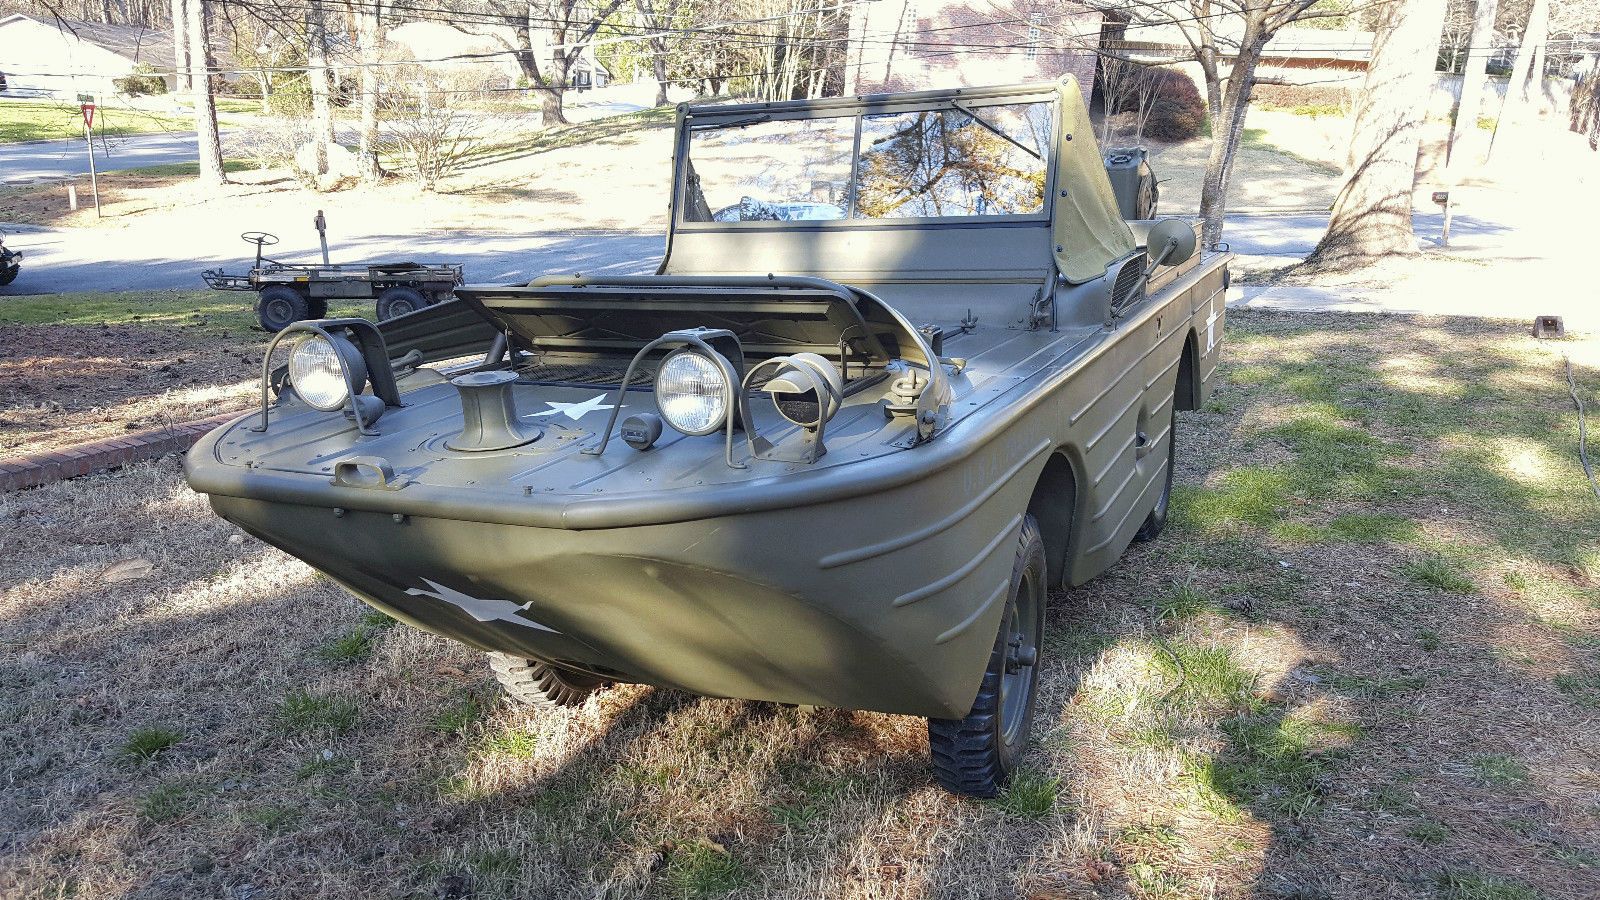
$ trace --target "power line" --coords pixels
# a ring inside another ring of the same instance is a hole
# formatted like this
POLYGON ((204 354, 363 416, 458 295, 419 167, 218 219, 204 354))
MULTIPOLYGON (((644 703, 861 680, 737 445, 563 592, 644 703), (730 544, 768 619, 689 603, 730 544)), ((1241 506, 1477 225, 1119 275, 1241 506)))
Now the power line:
MULTIPOLYGON (((813 46, 850 43, 890 47, 891 57, 845 64, 861 67, 890 61, 895 48, 917 53, 915 58, 926 59, 971 52, 1002 53, 1047 51, 1052 53, 1101 52, 1096 48, 1072 46, 1071 42, 1092 37, 1082 32, 1066 38, 1067 46, 1059 46, 1061 35, 1049 46, 1032 39, 1009 44, 971 43, 869 38, 865 35, 810 38, 805 42, 813 46)), ((196 75, 254 75, 266 72, 299 74, 317 70, 347 70, 367 68, 388 68, 436 63, 483 61, 569 46, 591 46, 587 43, 580 45, 556 45, 537 48, 513 48, 408 60, 331 62, 317 68, 304 65, 272 65, 231 68, 197 67, 196 75)), ((658 29, 624 37, 630 40, 675 36, 698 40, 715 40, 750 49, 791 46, 793 42, 773 41, 773 35, 712 30, 724 27, 765 22, 849 8, 864 0, 830 5, 762 19, 748 19, 686 29, 658 29), (753 41, 740 41, 741 37, 757 38, 753 41)), ((386 4, 372 0, 343 0, 334 5, 408 12, 436 12, 462 16, 462 11, 445 8, 386 4)), ((1185 24, 1252 11, 1249 6, 1235 10, 1124 25, 1124 30, 1185 24)), ((1033 21, 1012 17, 917 30, 920 35, 977 27, 1029 23, 1033 21)), ((25 77, 117 77, 121 72, 80 71, 74 72, 12 72, 25 77)), ((1299 45, 1273 48, 1275 54, 1317 51, 1360 50, 1346 45, 1299 45)), ((780 74, 776 71, 762 71, 670 79, 669 83, 700 81, 707 77, 734 79, 780 74)), ((263 8, 305 10, 310 6, 260 5, 244 0, 228 0, 222 7, 241 7, 253 11, 263 8)), ((484 13, 478 24, 507 25, 508 17, 484 13)), ((542 21, 573 27, 572 21, 518 16, 515 21, 542 21)), ((191 73, 174 69, 157 69, 145 74, 174 75, 191 73)), ((1546 40, 1545 45, 1580 42, 1576 38, 1546 40)), ((1078 14, 1062 13, 1043 17, 1058 19, 1078 14)), ((1459 50, 1499 49, 1468 46, 1459 50)), ((421 21, 455 22, 422 17, 421 21)), ((634 27, 606 24, 609 29, 634 27)), ((475 93, 480 91, 462 90, 455 93, 475 93)), ((873 34, 898 34, 880 30, 873 34)), ((485 88, 480 90, 526 90, 485 88)))

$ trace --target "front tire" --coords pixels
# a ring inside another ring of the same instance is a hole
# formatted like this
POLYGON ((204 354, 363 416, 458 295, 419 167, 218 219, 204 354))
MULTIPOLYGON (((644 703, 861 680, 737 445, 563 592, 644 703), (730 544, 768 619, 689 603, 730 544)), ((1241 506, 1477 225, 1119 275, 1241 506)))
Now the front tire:
POLYGON ((1134 541, 1149 541, 1159 536, 1167 523, 1170 510, 1170 501, 1176 461, 1176 407, 1174 406, 1167 439, 1168 451, 1162 490, 1157 502, 1135 535, 1134 541))
POLYGON ((518 657, 508 654, 492 652, 486 654, 496 678, 507 695, 520 705, 539 708, 559 708, 580 705, 592 692, 608 683, 602 678, 556 667, 540 660, 518 657))
POLYGON ((1011 583, 995 644, 970 713, 962 719, 929 718, 928 731, 934 775, 941 785, 952 792, 984 798, 997 796, 1015 769, 1026 746, 1037 693, 1038 661, 1047 585, 1044 546, 1036 520, 1029 514, 1024 520, 1015 559, 1011 583))
POLYGON ((376 315, 380 322, 424 308, 428 303, 420 292, 408 287, 390 287, 379 294, 376 304, 376 315))
POLYGON ((273 285, 260 290, 256 307, 259 325, 265 331, 275 334, 297 321, 308 319, 309 307, 307 298, 295 289, 280 285, 273 285))

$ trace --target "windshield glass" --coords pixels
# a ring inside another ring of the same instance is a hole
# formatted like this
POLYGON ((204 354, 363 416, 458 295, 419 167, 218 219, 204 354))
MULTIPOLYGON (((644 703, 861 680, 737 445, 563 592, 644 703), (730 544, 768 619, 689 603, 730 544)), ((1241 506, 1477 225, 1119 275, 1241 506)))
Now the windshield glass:
POLYGON ((1052 124, 1049 102, 980 106, 946 105, 940 109, 804 120, 771 120, 760 118, 691 131, 684 217, 689 222, 794 222, 836 219, 889 219, 1037 214, 1043 212, 1052 124))
POLYGON ((844 218, 854 136, 854 117, 807 120, 762 121, 751 124, 695 130, 691 138, 691 181, 685 217, 690 221, 790 221, 844 218))

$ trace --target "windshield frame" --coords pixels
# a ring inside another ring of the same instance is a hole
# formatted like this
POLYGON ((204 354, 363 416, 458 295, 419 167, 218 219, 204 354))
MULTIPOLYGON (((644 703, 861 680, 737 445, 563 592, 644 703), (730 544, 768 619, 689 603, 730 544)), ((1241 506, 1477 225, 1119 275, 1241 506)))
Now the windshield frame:
POLYGON ((979 224, 989 227, 1017 227, 1051 222, 1057 171, 1056 154, 1063 138, 1063 124, 1055 85, 1034 85, 965 89, 801 101, 682 107, 674 145, 674 177, 671 197, 670 224, 673 231, 816 231, 850 229, 970 227, 979 224), (1051 108, 1050 142, 1042 161, 1045 169, 1044 199, 1038 211, 1022 214, 861 218, 854 216, 861 161, 861 143, 865 116, 941 110, 982 114, 987 108, 1043 102, 1051 108), (689 220, 686 216, 691 139, 695 133, 715 128, 780 121, 854 118, 853 139, 845 217, 840 219, 726 222, 689 220))

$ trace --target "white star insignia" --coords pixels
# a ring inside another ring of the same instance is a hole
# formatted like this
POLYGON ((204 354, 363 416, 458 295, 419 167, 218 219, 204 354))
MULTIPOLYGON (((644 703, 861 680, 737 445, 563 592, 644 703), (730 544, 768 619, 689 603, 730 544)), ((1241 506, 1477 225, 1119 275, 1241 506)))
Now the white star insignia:
POLYGON ((556 401, 545 401, 550 408, 533 414, 535 416, 558 414, 564 415, 570 419, 576 421, 586 414, 597 411, 614 409, 614 405, 601 402, 607 398, 608 394, 600 394, 579 403, 564 403, 556 401))
POLYGON ((431 597, 454 605, 479 622, 501 621, 559 634, 556 630, 520 615, 532 604, 519 605, 505 600, 475 598, 425 578, 421 580, 433 590, 425 590, 413 588, 405 590, 408 595, 431 597))

